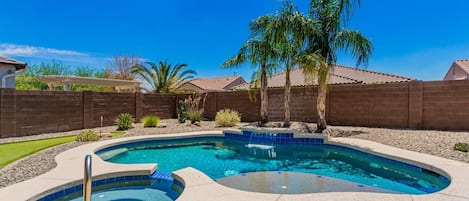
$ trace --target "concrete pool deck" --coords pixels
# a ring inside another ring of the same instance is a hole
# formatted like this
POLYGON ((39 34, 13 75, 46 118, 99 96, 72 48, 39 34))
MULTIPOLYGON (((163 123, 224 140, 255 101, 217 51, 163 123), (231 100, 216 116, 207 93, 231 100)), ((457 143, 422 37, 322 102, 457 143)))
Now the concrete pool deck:
MULTIPOLYGON (((268 200, 272 201, 303 200, 422 200, 469 200, 469 164, 420 153, 404 150, 365 140, 346 138, 333 138, 325 143, 343 146, 401 161, 433 171, 448 177, 451 181, 450 185, 445 189, 436 193, 423 195, 398 194, 359 192, 336 192, 301 194, 272 194, 248 192, 227 187, 217 183, 203 173, 193 168, 187 168, 173 172, 174 177, 184 183, 185 189, 177 201, 197 201, 224 200, 229 201, 268 200)), ((57 167, 47 173, 26 181, 0 189, 0 198, 11 201, 22 200, 35 200, 56 191, 81 183, 83 176, 83 162, 85 155, 91 154, 93 158, 93 180, 116 176, 137 175, 149 175, 157 168, 157 164, 122 165, 110 163, 100 159, 94 152, 101 149, 124 143, 158 139, 189 138, 199 136, 223 136, 222 131, 207 131, 153 136, 143 136, 122 138, 88 144, 66 151, 56 157, 57 167)))

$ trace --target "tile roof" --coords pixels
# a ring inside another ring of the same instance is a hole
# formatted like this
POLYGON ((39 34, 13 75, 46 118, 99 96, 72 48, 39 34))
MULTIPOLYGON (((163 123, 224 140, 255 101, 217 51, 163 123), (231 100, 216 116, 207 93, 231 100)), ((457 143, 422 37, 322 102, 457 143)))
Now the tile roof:
POLYGON ((216 91, 227 90, 226 87, 235 81, 240 78, 243 79, 239 76, 228 76, 226 77, 206 78, 198 78, 190 81, 189 83, 194 85, 204 90, 209 91, 216 91))
MULTIPOLYGON (((405 82, 414 80, 416 79, 391 74, 378 72, 369 70, 350 67, 338 65, 334 66, 334 71, 328 84, 352 84, 354 83, 369 84, 377 82, 382 82, 386 83, 391 82, 405 82)), ((301 69, 297 68, 290 72, 291 86, 304 86, 312 83, 305 83, 305 78, 301 69)), ((271 76, 268 79, 268 87, 271 88, 279 87, 283 87, 285 83, 285 71, 271 76)), ((235 88, 249 88, 249 83, 241 85, 235 88)), ((315 82, 311 84, 318 84, 315 82)))
POLYGON ((9 58, 0 56, 0 63, 7 64, 11 64, 15 66, 16 68, 16 70, 20 70, 26 68, 27 64, 23 62, 20 62, 16 60, 9 58))
POLYGON ((467 73, 469 74, 469 59, 463 59, 459 60, 456 60, 455 63, 457 65, 463 70, 467 73))

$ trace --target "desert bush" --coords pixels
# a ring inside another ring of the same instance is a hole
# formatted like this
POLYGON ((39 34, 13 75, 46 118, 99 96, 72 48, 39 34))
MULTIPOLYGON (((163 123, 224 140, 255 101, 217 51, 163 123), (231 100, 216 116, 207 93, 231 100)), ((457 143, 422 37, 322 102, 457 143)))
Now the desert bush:
POLYGON ((158 116, 150 115, 146 116, 141 119, 142 124, 143 122, 143 127, 154 127, 158 126, 160 119, 158 116))
POLYGON ((82 131, 76 136, 75 140, 78 142, 96 141, 99 140, 99 135, 96 131, 90 130, 84 130, 86 131, 82 131))
POLYGON ((239 123, 240 123, 241 119, 239 113, 236 111, 228 109, 224 109, 217 112, 215 119, 216 124, 221 127, 230 127, 234 126, 239 123))
POLYGON ((199 122, 202 120, 204 111, 204 107, 207 94, 206 93, 204 94, 193 94, 193 95, 188 97, 188 98, 184 101, 188 103, 187 118, 190 120, 191 124, 196 124, 194 123, 199 122), (202 104, 202 105, 199 104, 203 103, 202 104))
POLYGON ((453 149, 456 150, 464 152, 468 152, 469 150, 469 144, 467 143, 457 143, 455 144, 453 149))
POLYGON ((203 109, 190 109, 188 112, 188 119, 190 120, 191 124, 195 124, 196 122, 200 122, 202 119, 203 113, 203 109))
POLYGON ((178 122, 181 123, 185 123, 185 122, 188 118, 188 113, 189 103, 185 100, 179 100, 178 104, 177 113, 178 122))
POLYGON ((119 130, 127 130, 131 128, 135 120, 134 119, 131 114, 127 113, 122 113, 116 118, 115 123, 118 128, 116 129, 119 130))

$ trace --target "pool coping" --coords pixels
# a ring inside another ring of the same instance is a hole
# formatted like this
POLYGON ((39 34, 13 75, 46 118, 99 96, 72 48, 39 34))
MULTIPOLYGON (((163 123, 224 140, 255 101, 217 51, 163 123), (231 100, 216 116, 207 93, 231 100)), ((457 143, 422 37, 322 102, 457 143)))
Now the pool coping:
MULTIPOLYGON (((330 138, 324 143, 342 146, 415 165, 438 173, 448 177, 451 181, 450 185, 441 191, 435 193, 423 195, 377 193, 359 192, 337 192, 302 194, 272 194, 249 192, 226 187, 217 183, 203 173, 193 168, 186 168, 173 172, 173 176, 184 184, 185 188, 178 201, 195 200, 207 201, 214 200, 239 201, 241 198, 246 201, 251 200, 281 201, 296 200, 300 201, 305 200, 409 200, 469 200, 469 164, 426 154, 405 150, 365 140, 349 138, 330 138)), ((57 167, 46 173, 32 179, 0 189, 0 198, 7 200, 36 200, 44 196, 80 183, 83 177, 83 160, 86 154, 91 154, 93 158, 93 179, 97 180, 105 178, 118 176, 149 175, 156 170, 158 164, 147 164, 125 165, 110 163, 102 160, 94 153, 98 150, 124 143, 143 141, 155 139, 175 139, 208 136, 223 136, 223 130, 205 131, 171 134, 129 137, 96 142, 84 145, 66 151, 56 156, 57 167)))

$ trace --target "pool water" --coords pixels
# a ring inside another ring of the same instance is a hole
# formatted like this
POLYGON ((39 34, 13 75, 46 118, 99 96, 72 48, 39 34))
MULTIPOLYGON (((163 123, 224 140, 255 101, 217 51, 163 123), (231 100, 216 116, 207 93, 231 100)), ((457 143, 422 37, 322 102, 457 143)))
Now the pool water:
POLYGON ((430 171, 416 167, 351 149, 332 145, 292 145, 284 144, 274 145, 250 144, 246 141, 217 137, 203 138, 198 138, 131 143, 107 149, 97 152, 98 155, 103 155, 118 149, 123 150, 113 157, 109 157, 107 161, 121 164, 158 163, 158 172, 170 172, 188 167, 193 167, 203 172, 213 179, 218 179, 252 172, 271 171, 280 171, 306 173, 325 176, 401 193, 418 194, 424 194, 436 192, 449 185, 449 180, 442 176, 430 171))
MULTIPOLYGON (((183 187, 174 184, 173 181, 156 180, 144 179, 146 180, 128 181, 122 181, 104 185, 94 186, 92 190, 93 190, 91 200, 96 201, 107 201, 111 200, 128 201, 145 201, 149 200, 168 201, 172 201, 177 199, 182 191, 183 187)), ((74 193, 68 194, 53 200, 56 201, 83 201, 82 191, 81 190, 74 193)))

